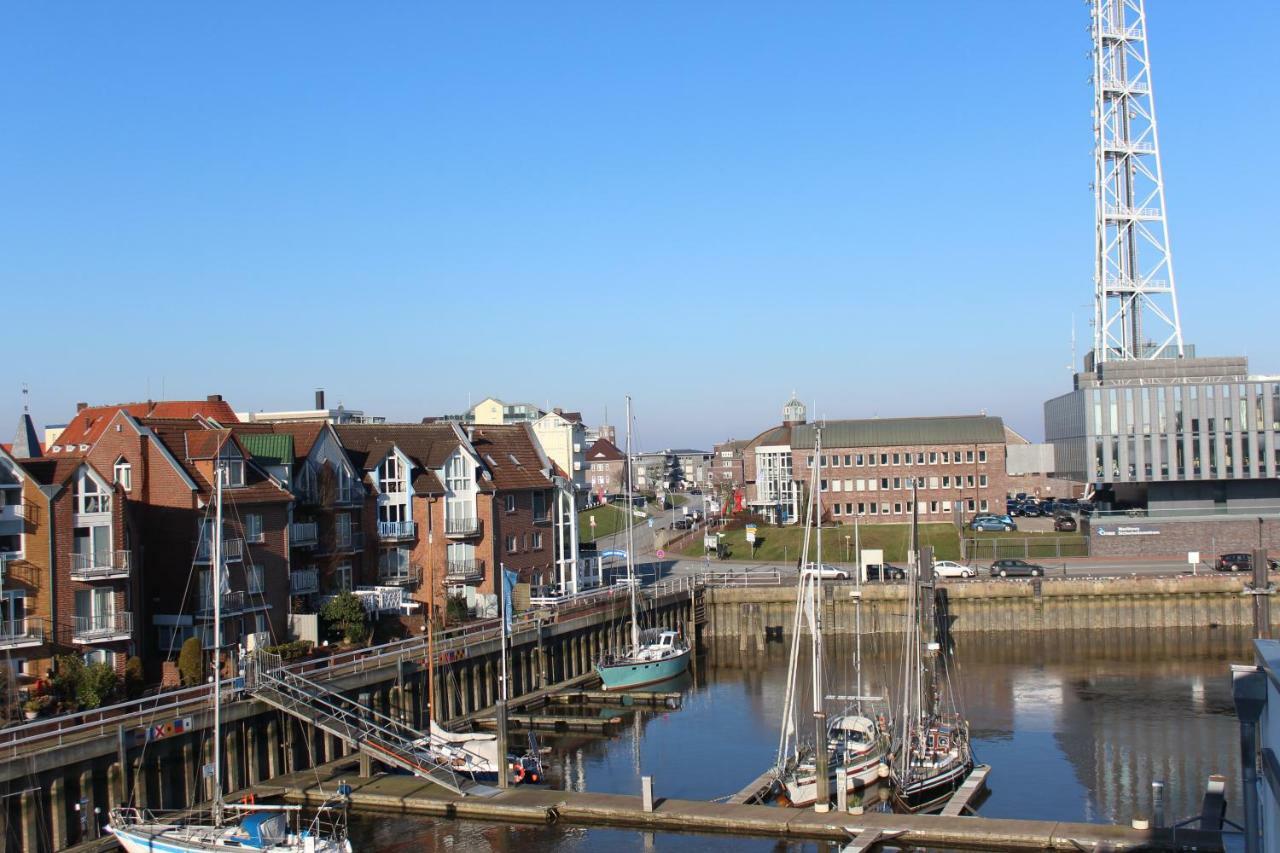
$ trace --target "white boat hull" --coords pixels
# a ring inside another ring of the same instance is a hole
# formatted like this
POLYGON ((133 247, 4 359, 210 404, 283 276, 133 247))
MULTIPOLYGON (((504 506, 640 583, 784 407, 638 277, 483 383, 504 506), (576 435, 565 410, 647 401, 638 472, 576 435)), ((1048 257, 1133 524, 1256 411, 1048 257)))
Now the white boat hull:
MULTIPOLYGON (((854 765, 847 768, 836 768, 829 773, 830 790, 834 793, 842 775, 846 792, 860 795, 865 802, 877 796, 881 781, 885 779, 880 770, 883 762, 878 758, 866 765, 854 765)), ((816 776, 812 773, 791 774, 783 780, 782 787, 791 805, 795 807, 805 807, 813 805, 817 799, 816 776)))

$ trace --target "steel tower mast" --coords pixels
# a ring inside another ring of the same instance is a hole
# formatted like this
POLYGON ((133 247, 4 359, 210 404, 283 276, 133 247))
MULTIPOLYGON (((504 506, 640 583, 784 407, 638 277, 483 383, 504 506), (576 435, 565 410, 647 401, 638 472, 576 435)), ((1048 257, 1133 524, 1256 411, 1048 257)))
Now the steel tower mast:
POLYGON ((1096 217, 1094 365, 1107 361, 1178 357, 1184 355, 1167 222, 1155 107, 1146 37, 1144 0, 1092 0, 1095 167, 1094 185, 1096 217))

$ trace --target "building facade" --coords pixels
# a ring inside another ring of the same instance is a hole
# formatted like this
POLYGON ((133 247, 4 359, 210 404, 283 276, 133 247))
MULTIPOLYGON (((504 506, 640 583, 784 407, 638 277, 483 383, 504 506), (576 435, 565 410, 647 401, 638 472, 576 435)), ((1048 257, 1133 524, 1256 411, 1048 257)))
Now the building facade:
POLYGON ((585 503, 588 488, 585 455, 587 446, 583 421, 580 412, 567 412, 556 408, 532 423, 533 432, 539 443, 543 452, 573 483, 581 504, 585 503))
POLYGON ((625 454, 609 439, 601 438, 589 447, 584 455, 584 459, 587 470, 588 488, 595 502, 601 502, 606 496, 624 494, 627 488, 627 467, 625 454))
POLYGON ((731 491, 742 487, 746 481, 746 448, 751 443, 747 440, 731 440, 713 446, 710 478, 712 487, 719 491, 731 491))

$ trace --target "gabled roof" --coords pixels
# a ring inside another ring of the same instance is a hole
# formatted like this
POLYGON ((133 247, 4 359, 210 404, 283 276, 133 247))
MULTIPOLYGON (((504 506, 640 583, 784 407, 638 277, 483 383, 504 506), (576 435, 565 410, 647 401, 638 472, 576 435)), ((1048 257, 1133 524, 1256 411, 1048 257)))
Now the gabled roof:
POLYGON ((471 444, 479 454, 492 479, 493 487, 500 491, 550 488, 553 484, 547 473, 552 467, 542 454, 530 428, 527 424, 495 425, 476 426, 471 433, 471 444))
POLYGON ((231 431, 227 429, 208 429, 206 430, 189 430, 185 432, 185 458, 193 460, 206 460, 216 458, 224 444, 231 438, 231 431))
POLYGON ((587 462, 625 461, 625 454, 611 441, 606 438, 600 438, 589 447, 584 455, 587 462))
POLYGON ((333 427, 348 455, 359 469, 369 471, 375 469, 393 445, 397 447, 423 469, 440 469, 450 454, 461 445, 465 444, 465 439, 450 421, 426 424, 381 424, 337 425, 333 427))
MULTIPOLYGON (((212 459, 227 440, 235 442, 244 450, 230 430, 210 428, 199 420, 186 421, 167 419, 140 419, 139 424, 149 429, 180 467, 201 498, 207 503, 212 498, 213 484, 204 475, 196 464, 197 460, 212 459)), ((261 468, 253 464, 251 457, 245 467, 245 486, 224 490, 225 497, 232 503, 260 503, 292 500, 293 496, 261 468)))
POLYGON ((117 411, 124 410, 136 418, 183 420, 189 421, 197 417, 211 418, 222 424, 234 424, 238 421, 232 408, 218 395, 211 395, 210 399, 202 401, 149 401, 89 407, 79 410, 60 435, 53 446, 57 446, 60 453, 83 454, 82 446, 92 446, 101 436, 117 411))
MULTIPOLYGON (((1002 418, 979 415, 975 416, 955 416, 828 421, 822 426, 823 446, 829 448, 901 446, 912 445, 987 444, 1005 444, 1006 437, 1002 418)), ((803 424, 793 428, 792 447, 799 449, 812 449, 815 445, 816 424, 803 424)))
POLYGON ((235 432, 241 444, 254 459, 262 464, 280 466, 294 464, 294 439, 292 435, 273 432, 241 432, 238 427, 235 432))
POLYGON ((293 450, 299 460, 307 458, 322 432, 329 426, 326 422, 278 422, 270 425, 275 433, 290 436, 293 443, 293 450))

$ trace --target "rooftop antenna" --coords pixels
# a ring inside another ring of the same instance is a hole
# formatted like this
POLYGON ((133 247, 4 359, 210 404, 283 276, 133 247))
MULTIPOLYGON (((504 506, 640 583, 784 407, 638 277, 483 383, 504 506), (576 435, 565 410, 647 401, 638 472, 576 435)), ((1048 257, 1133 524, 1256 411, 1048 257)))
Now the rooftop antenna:
POLYGON ((23 402, 23 410, 24 414, 29 414, 29 383, 23 382, 21 386, 21 391, 23 402))

